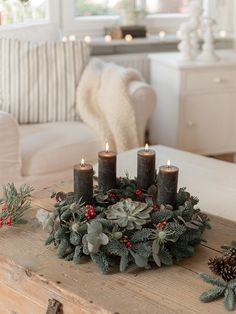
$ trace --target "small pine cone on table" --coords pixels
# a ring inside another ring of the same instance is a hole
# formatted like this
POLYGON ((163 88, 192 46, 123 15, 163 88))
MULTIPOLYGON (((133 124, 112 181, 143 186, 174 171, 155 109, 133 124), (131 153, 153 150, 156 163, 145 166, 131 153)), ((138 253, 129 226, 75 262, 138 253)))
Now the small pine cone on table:
POLYGON ((232 247, 228 249, 227 249, 224 254, 224 258, 227 259, 227 263, 232 266, 236 266, 236 248, 232 247))
POLYGON ((209 267, 212 272, 217 275, 223 277, 221 278, 227 282, 231 280, 236 278, 236 266, 230 265, 228 261, 228 257, 226 256, 222 257, 220 257, 210 258, 208 264, 209 267))

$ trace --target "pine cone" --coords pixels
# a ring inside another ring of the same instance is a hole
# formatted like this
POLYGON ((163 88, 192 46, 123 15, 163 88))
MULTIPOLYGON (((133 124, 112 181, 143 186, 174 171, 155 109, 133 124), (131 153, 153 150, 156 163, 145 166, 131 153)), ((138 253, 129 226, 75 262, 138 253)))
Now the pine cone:
POLYGON ((220 257, 210 258, 208 264, 209 267, 212 272, 217 275, 222 277, 222 279, 228 282, 229 281, 236 278, 236 266, 230 265, 228 261, 229 257, 225 256, 224 257, 220 257))
POLYGON ((227 261, 228 264, 232 266, 236 266, 236 248, 232 247, 228 249, 224 252, 224 257, 227 261))

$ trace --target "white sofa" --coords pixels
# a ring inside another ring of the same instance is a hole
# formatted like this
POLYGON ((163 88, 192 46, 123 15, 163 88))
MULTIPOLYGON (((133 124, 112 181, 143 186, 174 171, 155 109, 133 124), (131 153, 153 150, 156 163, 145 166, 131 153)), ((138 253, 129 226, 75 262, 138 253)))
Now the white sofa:
MULTIPOLYGON (((0 185, 10 181, 16 182, 20 184, 24 182, 33 184, 34 186, 39 187, 72 177, 72 173, 73 165, 79 162, 83 156, 87 161, 92 163, 96 162, 97 152, 104 147, 104 143, 102 143, 95 132, 82 122, 65 122, 25 125, 19 125, 12 116, 4 112, 0 112, 0 141, 1 145, 0 154, 0 185)), ((141 81, 133 81, 129 87, 129 92, 135 109, 136 119, 138 127, 139 138, 143 143, 145 129, 149 118, 155 106, 156 99, 154 90, 147 84, 141 81)), ((48 24, 21 29, 13 29, 8 30, 0 27, 0 37, 9 37, 24 40, 42 41, 49 40, 60 41, 60 32, 56 26, 48 24)))

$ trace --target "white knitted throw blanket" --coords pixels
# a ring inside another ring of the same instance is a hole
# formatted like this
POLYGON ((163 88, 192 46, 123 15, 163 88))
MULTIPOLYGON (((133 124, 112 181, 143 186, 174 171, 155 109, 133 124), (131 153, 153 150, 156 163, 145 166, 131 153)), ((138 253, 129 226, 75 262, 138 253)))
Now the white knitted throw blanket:
POLYGON ((96 58, 91 60, 85 69, 77 89, 77 106, 81 119, 89 126, 94 129, 104 142, 108 142, 111 149, 120 152, 140 146, 138 135, 134 108, 128 90, 129 83, 134 80, 142 80, 142 78, 136 70, 119 66, 112 63, 105 62, 96 58))

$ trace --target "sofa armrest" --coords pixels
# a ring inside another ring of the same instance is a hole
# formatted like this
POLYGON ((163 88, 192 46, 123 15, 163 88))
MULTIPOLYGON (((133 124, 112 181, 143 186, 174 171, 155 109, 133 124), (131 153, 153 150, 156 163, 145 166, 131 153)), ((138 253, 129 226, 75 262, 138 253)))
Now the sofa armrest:
POLYGON ((146 83, 142 81, 132 81, 129 85, 129 93, 135 110, 136 120, 137 125, 138 137, 140 145, 144 145, 145 137, 145 132, 147 127, 148 121, 156 105, 157 99, 156 94, 154 90, 151 86, 146 83))
POLYGON ((16 121, 12 116, 5 112, 0 111, 0 141, 1 145, 0 154, 0 184, 5 184, 8 180, 13 181, 18 180, 21 176, 21 162, 20 141, 20 137, 18 125, 16 121))

